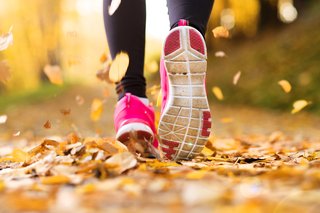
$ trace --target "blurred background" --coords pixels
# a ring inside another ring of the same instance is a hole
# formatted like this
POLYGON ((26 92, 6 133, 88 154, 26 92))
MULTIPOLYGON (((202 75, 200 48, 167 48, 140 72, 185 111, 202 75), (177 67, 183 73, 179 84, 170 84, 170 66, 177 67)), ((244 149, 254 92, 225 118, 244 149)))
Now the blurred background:
MULTIPOLYGON (((310 117, 317 117, 320 113, 320 35, 320 3, 314 0, 215 0, 214 8, 211 15, 206 37, 208 49, 208 96, 214 107, 226 109, 228 116, 218 114, 223 123, 232 122, 238 113, 243 114, 243 122, 250 116, 255 117, 261 115, 260 110, 279 113, 277 117, 290 112, 294 101, 304 99, 311 103, 304 111, 312 114, 304 119, 304 123, 309 121, 310 117), (229 39, 214 38, 211 30, 218 26, 223 26, 229 29, 231 35, 229 39), (284 79, 291 83, 292 91, 286 94, 277 82, 284 79), (210 90, 215 86, 222 89, 224 100, 218 100, 210 90), (241 76, 236 86, 232 83, 234 75, 240 71, 241 76), (258 111, 251 115, 251 109, 258 111)), ((82 105, 88 112, 93 98, 101 98, 110 107, 114 106, 115 101, 106 101, 105 97, 114 97, 114 86, 98 80, 95 72, 102 68, 101 55, 108 52, 103 22, 102 0, 31 0, 23 2, 19 0, 0 0, 0 35, 6 34, 11 26, 14 40, 12 45, 0 53, 0 75, 7 70, 11 74, 7 81, 0 81, 0 115, 13 113, 11 117, 20 117, 6 124, 12 129, 21 130, 25 119, 32 115, 32 110, 36 110, 35 117, 43 112, 40 123, 45 121, 45 117, 62 108, 71 108, 75 119, 66 121, 56 120, 73 126, 76 118, 80 119, 74 106, 82 97, 87 105, 82 105), (60 85, 52 85, 43 71, 46 65, 57 65, 62 72, 64 84, 60 85)), ((169 24, 165 0, 147 0, 147 25, 146 66, 145 74, 148 80, 149 95, 156 99, 155 91, 159 86, 158 63, 161 50, 162 41, 169 29, 169 24)), ((112 115, 102 115, 105 123, 111 123, 112 115)), ((100 132, 105 127, 101 124, 100 132)), ((318 124, 317 120, 310 124, 318 124)))

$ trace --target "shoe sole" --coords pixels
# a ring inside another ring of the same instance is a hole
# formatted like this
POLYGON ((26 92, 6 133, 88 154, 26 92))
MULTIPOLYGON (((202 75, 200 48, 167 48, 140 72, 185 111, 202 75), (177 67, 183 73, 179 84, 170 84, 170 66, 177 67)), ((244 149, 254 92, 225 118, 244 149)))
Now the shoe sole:
POLYGON ((140 123, 130 123, 128 124, 123 126, 118 130, 116 135, 116 139, 122 143, 127 146, 128 150, 133 153, 137 153, 144 157, 151 157, 153 156, 151 152, 153 152, 153 150, 150 151, 151 145, 154 138, 154 135, 150 127, 144 124, 140 123))
POLYGON ((166 68, 168 78, 169 96, 165 107, 162 113, 159 124, 158 131, 161 147, 167 158, 173 160, 191 159, 198 155, 202 150, 207 142, 211 129, 211 115, 206 92, 205 81, 207 65, 207 55, 205 42, 201 34, 194 28, 187 26, 182 26, 176 28, 170 32, 165 41, 164 46, 164 64, 166 68))

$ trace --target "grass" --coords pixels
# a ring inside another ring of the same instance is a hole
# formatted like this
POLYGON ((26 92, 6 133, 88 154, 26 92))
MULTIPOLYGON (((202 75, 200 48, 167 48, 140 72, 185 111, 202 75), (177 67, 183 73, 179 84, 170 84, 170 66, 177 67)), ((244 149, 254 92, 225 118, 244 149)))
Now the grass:
POLYGON ((61 93, 66 90, 71 86, 67 84, 66 84, 62 86, 58 86, 47 83, 48 84, 44 84, 39 88, 35 90, 29 91, 11 93, 3 95, 0 96, 0 112, 1 112, 5 111, 8 107, 15 106, 23 106, 21 105, 44 101, 61 94, 61 93))

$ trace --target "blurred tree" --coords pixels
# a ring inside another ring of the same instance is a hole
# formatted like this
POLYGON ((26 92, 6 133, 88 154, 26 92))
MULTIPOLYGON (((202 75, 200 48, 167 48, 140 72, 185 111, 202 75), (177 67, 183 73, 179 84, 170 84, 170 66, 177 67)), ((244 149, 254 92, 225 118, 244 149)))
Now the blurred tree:
POLYGON ((38 0, 32 0, 22 3, 22 0, 14 0, 8 1, 4 0, 0 0, 0 6, 1 10, 0 17, 2 21, 0 27, 1 30, 3 31, 13 25, 14 45, 11 46, 0 55, 0 58, 7 60, 11 69, 12 76, 7 86, 7 89, 12 90, 21 90, 37 88, 40 84, 40 78, 44 65, 48 63, 59 63, 59 56, 57 52, 58 46, 59 48, 60 20, 61 0, 50 1, 38 0))

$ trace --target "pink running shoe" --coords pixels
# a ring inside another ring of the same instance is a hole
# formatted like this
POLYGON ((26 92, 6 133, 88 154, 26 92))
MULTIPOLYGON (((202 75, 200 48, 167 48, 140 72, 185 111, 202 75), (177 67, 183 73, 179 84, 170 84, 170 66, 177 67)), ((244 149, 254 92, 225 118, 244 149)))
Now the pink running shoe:
POLYGON ((156 138, 156 133, 154 121, 155 121, 154 110, 151 105, 147 106, 136 96, 129 93, 125 93, 127 94, 117 103, 116 108, 114 114, 114 122, 116 133, 116 139, 124 144, 128 147, 129 151, 134 152, 140 153, 143 157, 149 157, 151 153, 154 157, 158 157, 158 153, 156 148, 158 147, 158 142, 156 138))
POLYGON ((187 25, 187 20, 180 20, 179 26, 171 30, 164 43, 163 55, 160 66, 161 86, 163 98, 160 121, 158 131, 161 147, 166 157, 171 160, 190 159, 198 155, 204 147, 210 134, 211 128, 211 114, 207 98, 205 81, 207 65, 206 59, 207 55, 205 42, 203 36, 194 28, 187 25))

